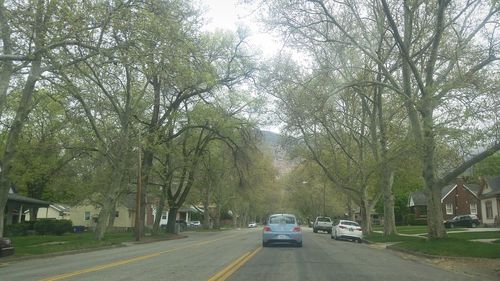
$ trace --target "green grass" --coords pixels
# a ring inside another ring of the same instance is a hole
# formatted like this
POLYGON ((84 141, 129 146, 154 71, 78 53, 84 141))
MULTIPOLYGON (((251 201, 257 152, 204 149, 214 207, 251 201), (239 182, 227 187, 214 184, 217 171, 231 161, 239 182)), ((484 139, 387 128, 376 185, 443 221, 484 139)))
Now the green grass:
MULTIPOLYGON (((424 225, 422 226, 396 226, 398 233, 403 234, 407 234, 411 235, 416 234, 426 234, 428 231, 428 227, 424 225)), ((447 229, 447 232, 452 232, 465 230, 461 228, 455 228, 453 229, 447 229)), ((373 228, 376 231, 383 231, 383 227, 382 226, 378 226, 373 228)))
POLYGON ((500 244, 477 242, 456 238, 445 238, 443 239, 422 239, 411 241, 405 241, 397 244, 396 247, 412 251, 431 255, 446 256, 469 257, 494 258, 500 258, 500 244))
MULTIPOLYGON (((424 238, 396 235, 385 237, 380 233, 374 233, 366 236, 365 239, 374 242, 396 242, 395 247, 404 249, 415 252, 432 255, 445 256, 475 257, 494 258, 500 258, 500 231, 486 231, 482 232, 471 232, 449 233, 447 238, 441 239, 424 239, 424 238), (469 241, 475 239, 498 239, 491 243, 480 242, 474 241, 469 241)), ((418 229, 407 229, 406 233, 410 233, 418 229)))
POLYGON ((483 232, 468 232, 452 233, 448 233, 448 237, 452 238, 465 239, 463 240, 482 239, 500 239, 500 231, 485 231, 483 232))
MULTIPOLYGON (((68 251, 104 247, 108 246, 119 245, 124 242, 135 241, 132 233, 128 232, 129 233, 110 233, 105 235, 102 241, 95 240, 95 233, 70 233, 59 236, 52 235, 40 236, 27 236, 11 237, 11 239, 15 248, 15 256, 18 257, 68 251)), ((164 233, 162 236, 167 237, 164 233)))
POLYGON ((385 236, 381 233, 372 233, 370 234, 365 236, 364 238, 369 241, 378 243, 399 242, 408 241, 419 240, 423 238, 409 236, 393 235, 389 236, 385 236))

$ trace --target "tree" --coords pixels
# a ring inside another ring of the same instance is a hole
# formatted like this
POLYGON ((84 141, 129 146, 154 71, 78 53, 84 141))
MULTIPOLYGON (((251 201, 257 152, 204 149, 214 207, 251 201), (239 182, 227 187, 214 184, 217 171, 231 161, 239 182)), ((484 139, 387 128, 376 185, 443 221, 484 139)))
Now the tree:
POLYGON ((83 3, 77 5, 72 1, 18 1, 0 1, 0 35, 2 42, 2 51, 0 55, 0 116, 8 126, 3 128, 5 132, 0 159, 0 236, 3 235, 4 210, 7 199, 7 195, 12 183, 11 174, 12 162, 18 150, 17 146, 22 130, 33 107, 33 97, 38 82, 43 78, 42 74, 52 70, 60 52, 66 48, 72 48, 83 52, 74 52, 70 63, 84 59, 98 48, 101 41, 95 39, 99 37, 100 32, 112 10, 102 9, 105 4, 83 3), (9 95, 16 91, 22 93, 18 104, 14 105, 14 114, 10 116, 5 116, 6 100, 9 95))
MULTIPOLYGON (((383 79, 375 82, 392 94, 394 102, 399 100, 404 106, 420 160, 422 174, 428 193, 429 214, 428 219, 430 238, 444 237, 446 233, 443 226, 439 195, 441 188, 473 164, 500 149, 498 138, 498 120, 482 113, 498 110, 498 76, 493 73, 498 61, 498 39, 497 32, 499 8, 497 1, 406 1, 402 3, 383 0, 379 1, 333 1, 313 0, 308 1, 275 1, 267 3, 268 11, 272 16, 271 23, 282 28, 289 38, 305 38, 316 45, 336 44, 355 48, 360 55, 374 63, 383 79), (440 167, 436 155, 436 147, 440 140, 460 144, 466 136, 469 141, 461 152, 469 155, 474 146, 489 146, 485 151, 448 169, 440 167), (380 43, 385 51, 379 54, 380 43), (452 109, 458 106, 464 110, 458 111, 452 109), (461 134, 449 134, 450 130, 461 134)), ((306 50, 311 46, 296 44, 306 50)))

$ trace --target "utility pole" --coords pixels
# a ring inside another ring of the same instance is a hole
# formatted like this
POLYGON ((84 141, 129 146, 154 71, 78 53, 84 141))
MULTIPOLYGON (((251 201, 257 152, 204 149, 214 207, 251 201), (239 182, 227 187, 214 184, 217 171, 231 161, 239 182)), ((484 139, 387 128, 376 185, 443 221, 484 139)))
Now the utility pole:
POLYGON ((136 201, 136 206, 135 227, 135 240, 138 241, 140 240, 142 232, 141 219, 140 221, 141 213, 141 196, 142 188, 141 184, 142 180, 142 166, 141 153, 141 149, 139 146, 138 151, 138 171, 137 180, 136 201))

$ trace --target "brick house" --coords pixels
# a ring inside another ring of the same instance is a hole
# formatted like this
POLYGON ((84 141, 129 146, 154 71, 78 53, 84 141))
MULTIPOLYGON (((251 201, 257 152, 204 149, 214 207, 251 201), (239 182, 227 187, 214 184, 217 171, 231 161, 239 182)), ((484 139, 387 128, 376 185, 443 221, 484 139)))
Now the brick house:
MULTIPOLYGON (((480 189, 479 185, 473 184, 468 184, 466 185, 463 179, 458 179, 456 183, 443 187, 441 191, 441 202, 443 215, 443 219, 447 220, 459 215, 473 214, 480 218, 481 218, 481 202, 478 196, 479 189, 480 189)), ((427 213, 427 205, 426 196, 423 191, 417 191, 409 195, 408 205, 410 209, 410 212, 415 214, 416 218, 425 218, 427 213)))

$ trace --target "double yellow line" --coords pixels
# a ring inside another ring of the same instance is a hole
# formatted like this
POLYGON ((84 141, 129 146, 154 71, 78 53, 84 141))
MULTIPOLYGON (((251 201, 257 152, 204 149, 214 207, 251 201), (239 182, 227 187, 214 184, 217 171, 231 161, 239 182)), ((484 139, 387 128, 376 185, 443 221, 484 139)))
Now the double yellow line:
MULTIPOLYGON (((92 267, 76 271, 66 273, 41 279, 38 281, 57 281, 88 273, 94 272, 114 267, 144 260, 152 258, 159 256, 163 254, 169 253, 188 248, 195 247, 206 244, 225 239, 229 237, 237 236, 237 234, 229 235, 215 239, 202 241, 202 242, 193 243, 183 246, 175 248, 146 255, 136 257, 128 259, 120 260, 113 262, 92 267)), ((243 258, 248 256, 250 252, 241 257, 243 258)), ((251 258, 252 257, 248 257, 245 262, 251 258)), ((213 279, 216 280, 225 280, 223 279, 213 279)), ((251 254, 253 256, 257 251, 251 254)))
POLYGON ((263 248, 261 247, 258 248, 252 252, 248 252, 246 253, 235 261, 219 272, 215 274, 215 275, 208 279, 208 281, 221 281, 225 280, 229 277, 240 268, 254 256, 259 251, 263 248))

